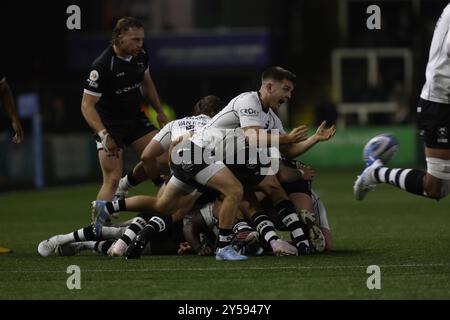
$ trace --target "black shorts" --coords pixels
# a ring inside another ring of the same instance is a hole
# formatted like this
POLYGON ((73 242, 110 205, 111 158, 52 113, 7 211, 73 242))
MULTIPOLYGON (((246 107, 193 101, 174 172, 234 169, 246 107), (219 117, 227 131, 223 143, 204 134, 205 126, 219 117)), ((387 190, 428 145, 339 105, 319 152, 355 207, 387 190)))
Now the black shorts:
POLYGON ((426 147, 434 149, 450 149, 450 105, 430 101, 420 98, 418 105, 417 125, 420 136, 423 137, 426 147))
POLYGON ((264 180, 265 176, 261 174, 261 170, 263 166, 259 164, 227 164, 227 166, 241 183, 244 187, 247 186, 256 186, 264 180))
MULTIPOLYGON (((242 184, 244 187, 249 186, 251 187, 260 184, 264 180, 265 176, 263 173, 263 169, 268 169, 271 165, 271 163, 263 164, 261 158, 260 152, 266 152, 268 151, 256 150, 251 151, 251 147, 247 146, 240 151, 244 153, 244 159, 245 163, 238 163, 237 151, 233 159, 233 163, 228 163, 226 160, 225 163, 235 176, 242 184)), ((266 153, 265 156, 269 157, 270 155, 266 153)))
POLYGON ((151 123, 144 113, 141 112, 132 119, 126 121, 120 120, 112 120, 105 118, 101 118, 103 124, 108 132, 114 140, 119 148, 123 148, 130 145, 135 141, 153 131, 157 130, 151 123))

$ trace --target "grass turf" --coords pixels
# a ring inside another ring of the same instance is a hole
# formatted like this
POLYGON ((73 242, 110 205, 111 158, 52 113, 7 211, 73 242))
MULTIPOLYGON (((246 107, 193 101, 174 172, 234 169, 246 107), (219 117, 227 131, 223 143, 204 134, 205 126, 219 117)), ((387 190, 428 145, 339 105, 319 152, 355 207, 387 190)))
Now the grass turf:
MULTIPOLYGON (((255 257, 243 262, 218 262, 212 257, 182 256, 153 256, 134 261, 107 257, 87 252, 75 257, 40 257, 35 250, 39 242, 55 234, 70 232, 88 224, 90 220, 90 202, 96 194, 98 185, 51 188, 40 191, 9 193, 0 195, 0 245, 13 248, 14 253, 0 255, 0 299, 284 299, 450 299, 450 198, 439 202, 413 196, 386 185, 380 186, 362 202, 354 201, 352 194, 352 185, 357 172, 352 171, 319 172, 314 188, 321 196, 327 207, 334 240, 334 252, 319 255, 295 257, 255 257), (368 290, 365 283, 370 275, 365 272, 369 265, 378 265, 381 269, 381 290, 368 290), (81 290, 68 290, 65 283, 70 275, 65 272, 70 264, 81 267, 81 290)), ((154 191, 148 183, 134 190, 133 194, 142 194, 154 191)), ((124 213, 123 218, 130 218, 131 214, 124 213)))

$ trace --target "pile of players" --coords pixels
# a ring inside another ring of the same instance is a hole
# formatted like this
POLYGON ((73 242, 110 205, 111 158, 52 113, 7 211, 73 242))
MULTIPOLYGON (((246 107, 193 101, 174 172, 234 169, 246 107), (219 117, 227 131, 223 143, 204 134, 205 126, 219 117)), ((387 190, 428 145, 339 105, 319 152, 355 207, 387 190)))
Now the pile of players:
POLYGON ((259 91, 241 93, 226 105, 220 98, 211 95, 204 97, 195 105, 193 116, 173 121, 165 125, 153 138, 142 153, 140 163, 120 181, 112 201, 98 200, 92 202, 93 224, 65 235, 58 235, 39 243, 38 252, 44 257, 56 252, 62 255, 73 255, 84 249, 91 249, 112 256, 125 256, 129 259, 138 258, 145 254, 182 254, 191 252, 201 255, 215 255, 217 260, 246 260, 251 254, 306 255, 329 250, 331 246, 331 237, 324 205, 310 187, 315 174, 313 169, 294 159, 305 152, 318 142, 327 140, 334 136, 336 130, 334 126, 327 128, 323 122, 313 135, 307 138, 307 126, 300 126, 287 133, 275 112, 283 104, 288 102, 294 89, 295 75, 289 71, 279 67, 271 67, 263 72, 259 91), (128 189, 146 180, 151 179, 159 188, 157 195, 127 197, 128 189), (135 218, 112 227, 108 222, 122 211, 140 212, 135 218), (291 241, 285 241, 280 238, 279 231, 289 231, 291 241))

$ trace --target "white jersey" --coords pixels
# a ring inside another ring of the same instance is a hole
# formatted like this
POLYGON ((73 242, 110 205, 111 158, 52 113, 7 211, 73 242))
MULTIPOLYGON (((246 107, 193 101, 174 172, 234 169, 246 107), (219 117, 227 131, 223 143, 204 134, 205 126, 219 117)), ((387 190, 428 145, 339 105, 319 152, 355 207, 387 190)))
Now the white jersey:
POLYGON ((172 141, 174 141, 185 134, 190 131, 195 131, 205 126, 211 119, 211 118, 205 115, 201 115, 197 116, 193 116, 175 120, 170 122, 163 127, 152 139, 160 142, 164 150, 168 150, 172 141))
POLYGON ((450 26, 450 3, 444 9, 436 25, 430 49, 428 63, 426 69, 426 82, 422 90, 420 97, 426 100, 446 104, 450 104, 450 34, 449 30, 450 26))
POLYGON ((280 134, 286 134, 281 121, 270 107, 267 112, 263 110, 258 92, 253 92, 245 92, 234 98, 217 114, 213 117, 209 123, 200 130, 197 131, 191 139, 193 142, 202 147, 213 147, 225 130, 235 130, 233 129, 255 126, 268 130, 278 129, 280 134))
POLYGON ((184 225, 190 220, 195 216, 193 215, 199 214, 201 215, 208 229, 213 231, 217 236, 219 232, 218 225, 218 220, 214 215, 214 202, 209 202, 209 203, 202 205, 201 206, 196 204, 192 210, 187 214, 185 216, 183 219, 183 223, 184 225))

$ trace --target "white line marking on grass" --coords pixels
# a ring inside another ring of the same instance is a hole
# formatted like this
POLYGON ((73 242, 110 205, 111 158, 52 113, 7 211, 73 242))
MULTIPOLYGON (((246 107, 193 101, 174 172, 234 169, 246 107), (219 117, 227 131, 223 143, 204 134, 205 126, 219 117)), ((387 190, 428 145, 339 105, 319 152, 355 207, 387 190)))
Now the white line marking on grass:
MULTIPOLYGON (((165 268, 143 269, 82 269, 83 272, 150 272, 173 271, 223 271, 227 270, 238 271, 242 271, 243 267, 233 267, 229 268, 225 266, 224 268, 215 267, 203 268, 165 268)), ((245 267, 245 270, 323 270, 350 269, 367 268, 367 265, 343 265, 341 266, 291 266, 269 267, 245 267)), ((378 265, 382 268, 405 268, 450 267, 450 263, 440 263, 436 264, 407 264, 385 265, 378 265)), ((65 273, 65 270, 0 270, 0 273, 65 273)))

